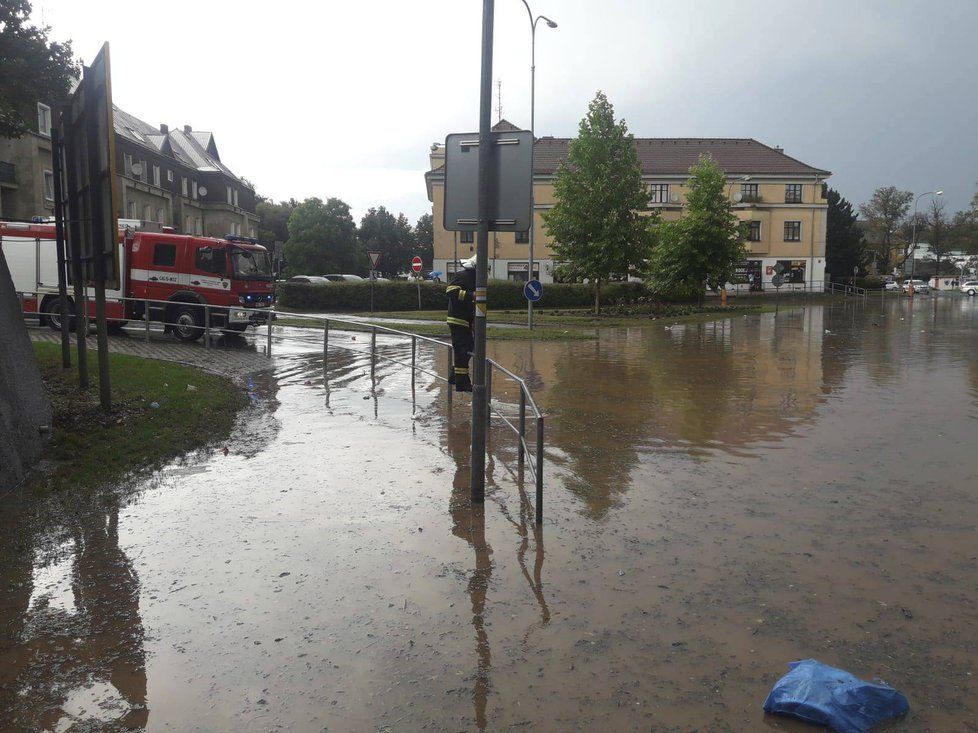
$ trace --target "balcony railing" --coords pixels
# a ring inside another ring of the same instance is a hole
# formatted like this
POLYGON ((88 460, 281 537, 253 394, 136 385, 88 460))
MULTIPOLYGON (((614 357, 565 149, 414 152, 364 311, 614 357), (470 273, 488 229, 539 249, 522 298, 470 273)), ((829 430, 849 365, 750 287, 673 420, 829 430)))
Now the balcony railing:
POLYGON ((756 195, 743 195, 739 203, 746 204, 755 204, 762 203, 763 198, 759 195, 755 194, 756 195))
POLYGON ((5 184, 16 185, 17 182, 16 177, 16 167, 14 164, 7 162, 0 162, 0 184, 5 184))

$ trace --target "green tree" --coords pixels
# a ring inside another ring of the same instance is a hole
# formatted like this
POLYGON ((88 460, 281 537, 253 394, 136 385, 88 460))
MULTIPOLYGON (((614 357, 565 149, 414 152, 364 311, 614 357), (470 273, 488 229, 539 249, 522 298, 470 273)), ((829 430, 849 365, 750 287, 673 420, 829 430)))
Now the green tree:
POLYGON ((289 276, 299 274, 323 275, 332 272, 355 273, 363 268, 357 245, 356 226, 346 203, 336 198, 330 198, 324 203, 320 198, 309 198, 297 206, 289 217, 287 227, 289 236, 285 246, 286 272, 289 276))
POLYGON ((928 240, 928 250, 935 260, 935 274, 942 275, 942 260, 946 260, 950 249, 949 229, 951 224, 946 213, 944 201, 935 196, 932 200, 929 209, 926 214, 925 222, 927 227, 928 240))
POLYGON ((978 215, 974 210, 957 212, 952 219, 948 232, 949 246, 951 250, 963 252, 967 254, 978 255, 978 215))
POLYGON ((858 268, 860 272, 864 272, 869 262, 870 257, 862 228, 858 224, 858 215, 850 202, 840 195, 838 191, 829 188, 826 193, 828 204, 826 235, 826 270, 833 275, 849 277, 852 273, 854 268, 858 268))
POLYGON ((256 207, 256 212, 260 219, 258 234, 259 242, 269 248, 277 241, 284 242, 289 239, 288 222, 293 211, 299 206, 299 202, 294 199, 277 203, 273 201, 261 199, 256 207))
POLYGON ((877 271, 882 272, 888 268, 895 250, 902 249, 902 256, 893 264, 900 265, 908 257, 910 244, 901 233, 901 226, 907 215, 913 196, 912 192, 898 190, 895 186, 878 187, 869 201, 860 205, 859 210, 867 223, 870 239, 876 254, 877 271))
POLYGON ((691 168, 684 214, 679 220, 659 224, 654 247, 645 268, 647 283, 654 292, 702 300, 706 287, 717 291, 734 278, 736 266, 746 258, 746 249, 742 227, 732 210, 726 194, 726 177, 723 170, 707 155, 702 155, 698 163, 691 168))
POLYGON ((37 101, 50 105, 53 117, 67 99, 72 80, 79 76, 79 68, 73 57, 70 42, 60 43, 48 40, 49 26, 37 27, 30 22, 31 4, 29 0, 1 0, 0 5, 0 95, 0 137, 18 137, 27 131, 37 129, 37 101))
POLYGON ((433 217, 431 213, 426 213, 419 218, 414 228, 413 232, 415 243, 418 253, 426 263, 432 263, 433 259, 433 217))
POLYGON ((415 244, 415 238, 410 225, 403 213, 395 217, 384 206, 369 209, 362 219, 359 230, 359 242, 364 251, 372 250, 381 252, 381 258, 377 268, 384 276, 392 278, 409 269, 413 257, 419 252, 415 244))
POLYGON ((615 122, 613 106, 602 92, 598 92, 580 124, 578 137, 570 142, 567 161, 561 163, 555 178, 555 206, 544 214, 545 225, 554 242, 553 249, 557 257, 565 263, 564 271, 589 280, 594 284, 595 312, 600 312, 600 286, 614 277, 626 276, 631 268, 640 266, 647 256, 651 240, 651 226, 656 219, 639 213, 648 206, 649 193, 643 182, 636 147, 624 121, 615 122))

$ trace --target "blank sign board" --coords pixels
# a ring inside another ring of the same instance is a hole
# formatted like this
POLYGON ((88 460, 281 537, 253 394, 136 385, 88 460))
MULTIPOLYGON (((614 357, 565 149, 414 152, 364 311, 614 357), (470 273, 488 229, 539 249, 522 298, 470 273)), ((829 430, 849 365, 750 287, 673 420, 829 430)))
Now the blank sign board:
MULTIPOLYGON (((531 166, 533 135, 528 131, 492 132, 494 151, 489 200, 489 230, 494 231, 527 231, 531 224, 531 166)), ((475 231, 478 227, 478 191, 479 133, 449 134, 446 139, 444 226, 448 231, 475 231)))

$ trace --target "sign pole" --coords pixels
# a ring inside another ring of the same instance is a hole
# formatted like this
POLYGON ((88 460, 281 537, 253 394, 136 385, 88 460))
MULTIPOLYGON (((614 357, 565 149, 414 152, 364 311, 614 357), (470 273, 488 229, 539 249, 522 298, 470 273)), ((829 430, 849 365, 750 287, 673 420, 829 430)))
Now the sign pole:
POLYGON ((71 365, 69 329, 69 313, 67 291, 67 279, 65 249, 63 173, 62 166, 62 150, 59 126, 54 126, 51 130, 52 152, 52 171, 54 182, 56 247, 58 268, 59 313, 61 320, 61 337, 62 367, 68 369, 71 365))
POLYGON ((374 313, 374 284, 376 277, 377 266, 381 257, 382 253, 375 250, 367 252, 370 263, 370 270, 369 274, 370 284, 370 312, 374 313))
POLYGON ((485 460, 487 415, 486 394, 486 339, 487 273, 490 201, 493 170, 494 147, 491 138, 492 75, 494 0, 483 0, 482 45, 480 96, 477 232, 477 252, 475 300, 473 378, 470 472, 471 501, 475 504, 484 504, 485 488, 485 460))

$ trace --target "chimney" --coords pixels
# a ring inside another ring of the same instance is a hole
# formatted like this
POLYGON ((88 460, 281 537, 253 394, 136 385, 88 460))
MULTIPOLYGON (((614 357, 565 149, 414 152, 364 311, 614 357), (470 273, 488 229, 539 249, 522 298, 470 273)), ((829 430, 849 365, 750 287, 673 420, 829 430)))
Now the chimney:
POLYGON ((168 125, 164 124, 160 124, 159 128, 161 133, 164 135, 167 135, 169 131, 168 125))
POLYGON ((774 146, 774 148, 777 152, 782 153, 784 152, 783 148, 780 146, 774 146))
POLYGON ((184 125, 184 132, 189 135, 192 131, 192 127, 189 125, 184 125))

